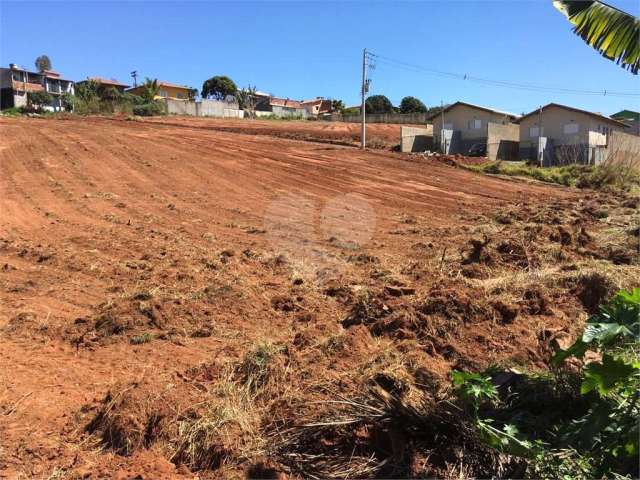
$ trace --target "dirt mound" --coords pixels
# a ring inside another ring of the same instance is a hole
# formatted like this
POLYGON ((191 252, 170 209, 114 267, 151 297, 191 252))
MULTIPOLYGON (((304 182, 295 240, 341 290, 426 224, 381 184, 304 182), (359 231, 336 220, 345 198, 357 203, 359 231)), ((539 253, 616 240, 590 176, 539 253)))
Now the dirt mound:
POLYGON ((117 385, 110 390, 95 410, 93 417, 86 427, 88 433, 98 436, 104 446, 121 455, 130 455, 137 450, 149 448, 155 442, 167 442, 178 437, 178 421, 196 414, 188 408, 196 403, 193 392, 181 383, 164 382, 159 379, 146 379, 139 382, 117 385))

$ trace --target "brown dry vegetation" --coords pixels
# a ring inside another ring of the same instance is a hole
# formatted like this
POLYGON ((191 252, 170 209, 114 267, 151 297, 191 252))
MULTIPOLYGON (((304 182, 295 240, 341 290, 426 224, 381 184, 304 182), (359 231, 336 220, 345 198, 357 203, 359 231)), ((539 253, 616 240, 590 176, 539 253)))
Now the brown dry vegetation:
POLYGON ((10 477, 95 478, 183 478, 259 477, 440 477, 517 475, 518 464, 483 447, 457 410, 446 403, 451 368, 478 370, 494 363, 546 370, 554 347, 574 339, 591 311, 616 288, 638 286, 638 198, 492 178, 430 160, 336 145, 313 123, 303 124, 313 142, 281 138, 294 122, 251 122, 243 134, 242 124, 208 120, 161 119, 157 122, 89 118, 80 120, 0 119, 0 432, 0 474, 10 477), (255 135, 258 123, 271 129, 255 135))

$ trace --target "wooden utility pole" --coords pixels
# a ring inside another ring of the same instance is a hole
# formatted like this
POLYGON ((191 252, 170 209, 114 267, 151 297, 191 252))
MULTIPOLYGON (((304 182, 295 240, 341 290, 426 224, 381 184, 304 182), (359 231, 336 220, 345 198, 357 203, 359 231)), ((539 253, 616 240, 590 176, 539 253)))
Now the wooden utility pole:
POLYGON ((365 102, 367 90, 367 81, 366 77, 367 61, 367 51, 366 47, 363 51, 362 68, 362 74, 361 97, 361 149, 365 149, 366 145, 366 123, 365 118, 366 114, 365 109, 365 102))

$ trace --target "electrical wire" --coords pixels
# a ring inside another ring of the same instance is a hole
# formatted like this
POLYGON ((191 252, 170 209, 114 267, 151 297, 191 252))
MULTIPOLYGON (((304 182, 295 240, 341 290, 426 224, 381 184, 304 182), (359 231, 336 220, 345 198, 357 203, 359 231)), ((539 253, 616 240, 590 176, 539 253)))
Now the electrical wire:
POLYGON ((421 73, 449 78, 453 78, 465 81, 469 81, 485 85, 531 91, 564 94, 598 96, 607 96, 633 98, 640 97, 640 93, 622 92, 602 90, 603 91, 572 89, 561 87, 539 85, 528 83, 521 83, 490 79, 471 75, 450 72, 433 69, 397 60, 383 55, 367 52, 368 56, 375 60, 375 65, 378 66, 397 68, 416 73, 421 73))

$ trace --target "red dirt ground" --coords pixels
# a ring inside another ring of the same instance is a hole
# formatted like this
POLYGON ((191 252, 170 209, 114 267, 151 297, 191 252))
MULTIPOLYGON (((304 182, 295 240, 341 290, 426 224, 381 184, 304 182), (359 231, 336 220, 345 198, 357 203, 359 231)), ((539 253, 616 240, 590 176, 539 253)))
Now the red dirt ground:
MULTIPOLYGON (((278 137, 344 145, 359 145, 361 124, 338 122, 293 120, 289 121, 257 120, 245 120, 202 118, 176 116, 148 118, 143 121, 175 126, 185 126, 222 131, 255 135, 266 135, 278 137)), ((401 124, 367 124, 368 145, 372 148, 389 148, 399 144, 401 124)))
MULTIPOLYGON (((306 378, 348 385, 357 365, 366 365, 383 344, 411 356, 413 362, 444 379, 451 366, 478 365, 515 358, 531 364, 545 366, 537 335, 542 330, 575 332, 586 313, 577 298, 566 293, 573 285, 553 295, 554 311, 531 313, 525 303, 515 321, 496 322, 501 306, 488 307, 487 286, 510 280, 503 275, 527 274, 534 264, 551 269, 541 251, 496 247, 489 261, 481 251, 475 261, 466 262, 469 240, 488 230, 494 239, 487 249, 522 232, 515 225, 539 223, 538 237, 547 244, 568 210, 576 213, 584 227, 596 232, 599 219, 573 190, 492 178, 430 160, 319 142, 353 142, 355 126, 293 122, 249 122, 167 118, 139 121, 103 118, 67 119, 0 119, 0 477, 21 478, 60 475, 101 477, 192 478, 186 465, 174 465, 160 444, 146 444, 123 456, 105 438, 102 443, 84 430, 106 395, 118 385, 159 379, 188 386, 195 395, 214 384, 206 378, 193 387, 185 375, 199 365, 218 366, 240 361, 256 343, 268 341, 284 345, 306 378), (411 318, 444 319, 447 333, 437 334, 414 323, 393 330, 401 312, 413 312, 411 318), (353 348, 333 359, 319 355, 318 344, 337 338, 349 338, 353 348), (366 290, 371 301, 368 317, 361 317, 355 298, 366 290), (283 131, 315 141, 280 139, 283 131), (147 332, 153 341, 137 342, 147 332), (463 287, 463 299, 454 292, 463 287)), ((571 263, 597 254, 570 241, 552 244, 571 263)), ((373 133, 391 139, 398 126, 374 126, 373 133)), ((242 472, 247 461, 237 461, 233 471, 242 472)), ((307 389, 302 376, 290 384, 307 389)))

